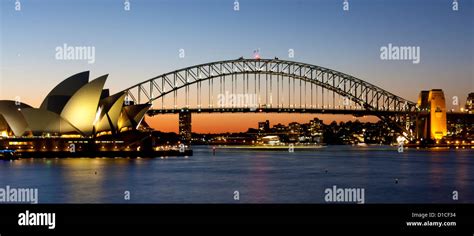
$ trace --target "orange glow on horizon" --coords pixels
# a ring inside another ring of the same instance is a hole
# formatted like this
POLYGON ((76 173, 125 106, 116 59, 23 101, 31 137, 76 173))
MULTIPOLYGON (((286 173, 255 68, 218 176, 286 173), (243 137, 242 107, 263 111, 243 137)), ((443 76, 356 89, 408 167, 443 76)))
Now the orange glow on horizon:
MULTIPOLYGON (((270 120, 270 128, 279 123, 286 125, 291 122, 306 123, 316 117, 322 120, 325 124, 329 124, 333 121, 339 122, 343 121, 345 122, 358 120, 362 122, 377 122, 379 119, 373 116, 359 117, 354 117, 350 115, 332 115, 310 114, 271 114, 273 113, 257 114, 235 113, 233 114, 192 114, 192 132, 203 133, 214 133, 237 132, 246 132, 250 128, 257 128, 258 122, 270 120)), ((165 115, 159 115, 152 117, 146 116, 145 121, 153 128, 162 132, 178 132, 178 115, 167 114, 165 115)))

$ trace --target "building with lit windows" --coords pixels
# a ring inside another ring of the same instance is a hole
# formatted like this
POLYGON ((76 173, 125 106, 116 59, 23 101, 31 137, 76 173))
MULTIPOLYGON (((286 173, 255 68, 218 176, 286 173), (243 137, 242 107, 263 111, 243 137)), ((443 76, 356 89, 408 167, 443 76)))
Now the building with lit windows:
POLYGON ((469 113, 474 113, 474 93, 469 93, 468 97, 466 101, 465 107, 465 111, 469 113))
POLYGON ((269 120, 267 120, 263 122, 258 122, 258 130, 262 133, 268 132, 270 129, 270 125, 269 120))
POLYGON ((179 113, 179 134, 183 143, 187 143, 188 145, 191 141, 192 133, 191 120, 192 122, 191 113, 189 112, 183 112, 179 113))

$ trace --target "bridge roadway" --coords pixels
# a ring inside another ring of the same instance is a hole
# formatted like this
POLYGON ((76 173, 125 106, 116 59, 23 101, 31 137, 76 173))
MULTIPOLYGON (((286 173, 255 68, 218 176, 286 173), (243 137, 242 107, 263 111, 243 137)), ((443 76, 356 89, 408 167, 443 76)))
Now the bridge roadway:
POLYGON ((375 111, 362 109, 358 110, 337 109, 309 108, 181 108, 183 109, 175 108, 169 108, 165 109, 151 109, 146 113, 150 116, 161 114, 177 114, 182 112, 201 113, 297 113, 320 114, 348 114, 356 116, 377 115, 396 115, 407 114, 407 111, 375 111))
MULTIPOLYGON (((265 108, 259 107, 261 108, 180 108, 151 109, 146 113, 151 116, 162 114, 178 114, 182 112, 199 113, 286 113, 329 114, 336 114, 353 115, 357 117, 373 115, 373 116, 382 115, 398 115, 409 114, 405 111, 376 111, 361 109, 357 110, 339 109, 335 109, 327 108, 329 109, 317 108, 265 108)), ((463 112, 453 112, 447 111, 447 119, 466 118, 474 122, 474 113, 472 114, 467 113, 463 112)), ((410 114, 415 114, 418 112, 410 112, 410 114)))

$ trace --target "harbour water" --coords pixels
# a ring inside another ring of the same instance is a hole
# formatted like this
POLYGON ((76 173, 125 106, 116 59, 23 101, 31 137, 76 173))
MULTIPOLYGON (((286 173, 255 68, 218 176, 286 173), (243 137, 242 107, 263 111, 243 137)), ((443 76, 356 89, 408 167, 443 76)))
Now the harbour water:
POLYGON ((325 203, 325 189, 335 186, 342 188, 363 188, 365 192, 365 203, 474 203, 474 149, 408 149, 400 154, 395 147, 381 146, 358 147, 352 146, 331 146, 310 150, 296 150, 292 153, 280 150, 261 150, 230 148, 218 148, 214 154, 211 146, 195 146, 194 155, 189 157, 147 158, 62 158, 24 159, 0 162, 0 187, 38 188, 38 203, 325 203), (453 190, 457 193, 458 200, 453 200, 453 190), (237 194, 240 200, 234 200, 237 194))

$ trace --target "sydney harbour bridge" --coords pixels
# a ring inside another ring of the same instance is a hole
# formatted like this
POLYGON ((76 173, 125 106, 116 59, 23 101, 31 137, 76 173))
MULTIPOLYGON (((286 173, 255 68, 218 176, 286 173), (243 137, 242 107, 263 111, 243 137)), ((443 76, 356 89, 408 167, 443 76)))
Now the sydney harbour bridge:
POLYGON ((414 121, 419 110, 417 104, 353 76, 334 70, 314 65, 298 62, 277 59, 249 59, 240 58, 233 60, 219 61, 192 66, 163 74, 140 83, 124 90, 126 94, 125 103, 144 104, 153 104, 148 112, 150 116, 161 114, 177 113, 181 114, 202 113, 262 113, 292 113, 351 114, 355 116, 374 115, 408 138, 413 138, 414 121))

